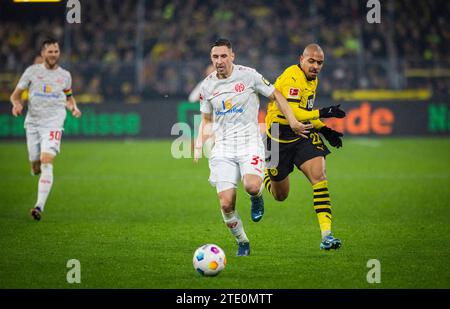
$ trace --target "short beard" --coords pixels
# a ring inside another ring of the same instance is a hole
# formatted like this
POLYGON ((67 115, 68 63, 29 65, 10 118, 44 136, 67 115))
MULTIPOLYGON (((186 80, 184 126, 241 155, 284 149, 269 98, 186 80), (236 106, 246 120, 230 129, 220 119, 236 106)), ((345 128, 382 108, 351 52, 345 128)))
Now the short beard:
POLYGON ((45 58, 45 62, 48 68, 53 69, 58 65, 58 64, 57 60, 53 65, 46 59, 45 58))

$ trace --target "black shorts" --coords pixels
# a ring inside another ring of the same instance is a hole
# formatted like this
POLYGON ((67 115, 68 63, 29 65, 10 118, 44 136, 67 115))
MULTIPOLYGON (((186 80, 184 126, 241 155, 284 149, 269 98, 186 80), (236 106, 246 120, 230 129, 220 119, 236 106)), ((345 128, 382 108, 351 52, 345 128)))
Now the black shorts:
POLYGON ((321 156, 325 157, 325 156, 331 153, 316 130, 311 130, 308 139, 302 138, 294 142, 288 143, 280 143, 271 139, 272 138, 267 137, 266 148, 266 162, 269 173, 270 179, 274 181, 280 181, 284 179, 294 170, 294 166, 300 167, 305 162, 313 158, 321 156), (272 161, 276 163, 274 155, 277 155, 271 151, 275 152, 277 146, 279 150, 278 164, 274 165, 272 161))

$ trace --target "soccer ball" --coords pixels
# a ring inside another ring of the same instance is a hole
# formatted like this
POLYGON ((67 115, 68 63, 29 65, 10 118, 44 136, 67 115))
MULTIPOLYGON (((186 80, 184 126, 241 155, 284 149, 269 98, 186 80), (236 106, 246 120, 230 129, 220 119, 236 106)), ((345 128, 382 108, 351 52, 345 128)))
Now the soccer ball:
POLYGON ((205 244, 197 249, 194 254, 193 259, 193 265, 195 270, 203 276, 215 276, 221 272, 224 268, 226 264, 226 257, 224 251, 218 246, 214 244, 205 244))

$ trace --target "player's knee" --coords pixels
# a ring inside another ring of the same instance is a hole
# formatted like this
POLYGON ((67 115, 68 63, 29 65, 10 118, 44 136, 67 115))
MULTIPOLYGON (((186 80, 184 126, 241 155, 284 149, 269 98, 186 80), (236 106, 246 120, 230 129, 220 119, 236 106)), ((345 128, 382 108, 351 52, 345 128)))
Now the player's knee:
POLYGON ((44 156, 40 158, 42 159, 40 160, 41 164, 52 164, 53 162, 53 158, 51 157, 44 156))
POLYGON ((323 181, 327 180, 327 179, 325 174, 320 174, 322 175, 317 175, 315 178, 315 179, 314 183, 322 182, 323 181))
POLYGON ((253 183, 245 184, 245 191, 249 194, 253 196, 256 195, 258 195, 261 189, 261 183, 255 183, 257 182, 253 183))
POLYGON ((289 194, 289 192, 273 192, 273 195, 276 201, 282 201, 286 200, 289 194))
POLYGON ((222 200, 220 201, 222 212, 227 213, 229 213, 233 211, 234 209, 234 205, 232 201, 224 201, 222 200))
POLYGON ((316 171, 311 174, 311 181, 313 184, 327 180, 327 179, 326 175, 324 171, 316 171))
POLYGON ((221 208, 224 213, 228 213, 233 211, 235 207, 233 198, 230 196, 228 196, 224 195, 226 196, 221 196, 219 199, 221 208))

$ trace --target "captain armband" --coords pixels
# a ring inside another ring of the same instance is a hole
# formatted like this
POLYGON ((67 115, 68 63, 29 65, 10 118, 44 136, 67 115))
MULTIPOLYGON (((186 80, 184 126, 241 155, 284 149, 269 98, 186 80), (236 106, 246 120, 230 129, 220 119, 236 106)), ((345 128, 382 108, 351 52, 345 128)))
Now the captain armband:
POLYGON ((66 96, 66 98, 68 98, 72 96, 72 89, 71 88, 63 90, 63 91, 66 96))

